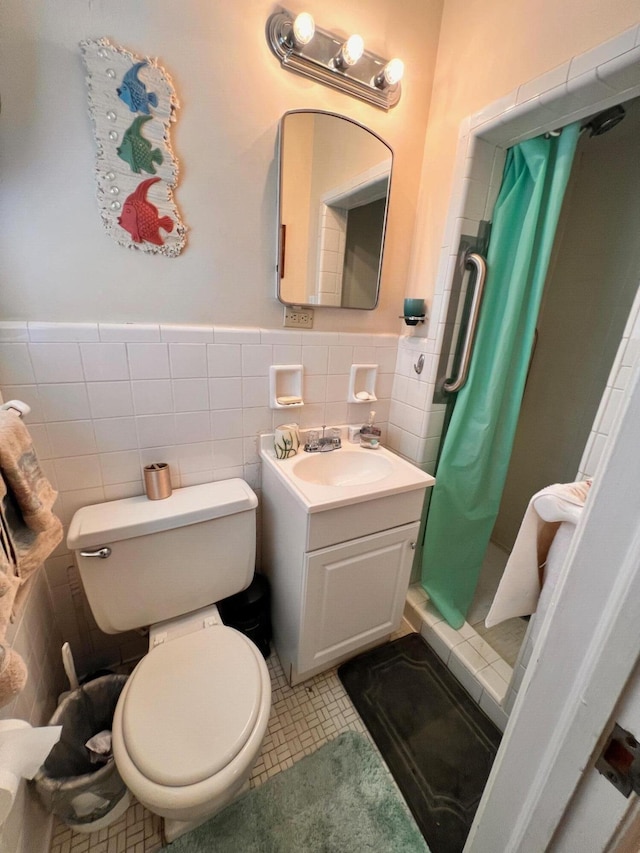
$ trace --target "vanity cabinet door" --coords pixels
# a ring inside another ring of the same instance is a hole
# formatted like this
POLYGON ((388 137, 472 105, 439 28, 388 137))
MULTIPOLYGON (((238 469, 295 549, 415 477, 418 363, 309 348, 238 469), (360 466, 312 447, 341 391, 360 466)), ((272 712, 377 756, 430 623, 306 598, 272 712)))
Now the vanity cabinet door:
POLYGON ((392 530, 351 541, 345 544, 308 553, 305 559, 305 589, 298 664, 297 670, 301 675, 310 670, 318 670, 322 665, 329 666, 396 630, 399 626, 409 583, 415 543, 420 523, 415 522, 392 530))

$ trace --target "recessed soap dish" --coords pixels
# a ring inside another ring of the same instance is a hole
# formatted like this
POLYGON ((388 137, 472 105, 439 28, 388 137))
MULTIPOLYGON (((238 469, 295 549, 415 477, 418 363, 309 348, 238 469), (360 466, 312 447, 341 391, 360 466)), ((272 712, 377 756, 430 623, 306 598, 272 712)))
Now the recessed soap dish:
POLYGON ((269 392, 270 408, 275 409, 286 409, 303 406, 302 385, 303 365, 272 365, 269 369, 269 392))
POLYGON ((358 403, 373 402, 377 400, 375 393, 375 385, 376 383, 378 364, 355 364, 351 366, 347 402, 358 403))

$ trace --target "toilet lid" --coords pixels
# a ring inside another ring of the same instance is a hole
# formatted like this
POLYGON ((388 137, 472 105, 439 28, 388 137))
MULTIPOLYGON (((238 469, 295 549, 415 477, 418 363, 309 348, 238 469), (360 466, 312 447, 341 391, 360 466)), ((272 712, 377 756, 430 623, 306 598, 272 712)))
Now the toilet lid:
POLYGON ((239 632, 224 626, 209 627, 156 646, 139 664, 129 679, 122 709, 122 737, 129 756, 138 769, 147 779, 161 785, 174 786, 192 785, 212 776, 228 765, 244 746, 255 725, 260 706, 262 685, 257 648, 239 632))

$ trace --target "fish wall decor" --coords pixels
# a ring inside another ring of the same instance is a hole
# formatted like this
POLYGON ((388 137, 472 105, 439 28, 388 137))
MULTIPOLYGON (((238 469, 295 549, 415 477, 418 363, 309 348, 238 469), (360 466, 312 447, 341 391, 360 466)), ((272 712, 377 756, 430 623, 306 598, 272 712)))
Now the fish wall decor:
POLYGON ((126 103, 132 113, 139 112, 150 115, 150 106, 158 107, 158 98, 155 92, 147 92, 145 84, 138 76, 139 70, 148 64, 146 60, 138 62, 129 69, 124 76, 121 85, 116 90, 118 95, 124 103, 126 103))
POLYGON ((106 230, 119 245, 150 253, 158 253, 170 257, 177 257, 186 245, 186 230, 173 196, 178 180, 178 163, 170 143, 170 129, 179 106, 174 86, 168 74, 155 59, 137 56, 124 48, 113 44, 106 38, 81 41, 80 46, 87 76, 89 111, 92 119, 97 150, 96 159, 97 199, 102 220, 106 230), (141 172, 146 172, 155 177, 141 181, 141 172))
POLYGON ((152 145, 142 134, 142 125, 153 119, 152 115, 142 115, 136 117, 124 134, 122 143, 116 150, 119 157, 126 162, 135 173, 139 173, 143 170, 151 174, 156 174, 154 162, 159 165, 163 163, 163 157, 159 148, 152 149, 152 145))
POLYGON ((168 232, 172 232, 174 223, 169 216, 160 217, 157 207, 148 201, 147 194, 149 187, 161 179, 155 177, 141 182, 134 192, 126 198, 118 222, 131 236, 135 243, 146 241, 158 245, 163 245, 163 239, 160 233, 160 228, 168 232))

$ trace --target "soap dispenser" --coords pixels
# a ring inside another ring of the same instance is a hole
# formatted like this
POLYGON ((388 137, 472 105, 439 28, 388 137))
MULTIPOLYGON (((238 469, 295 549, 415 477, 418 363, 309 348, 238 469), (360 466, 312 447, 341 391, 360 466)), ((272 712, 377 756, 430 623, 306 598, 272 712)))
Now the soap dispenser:
POLYGON ((374 425, 375 411, 370 411, 368 423, 362 426, 360 432, 360 446, 371 449, 378 449, 380 445, 381 429, 374 425))

